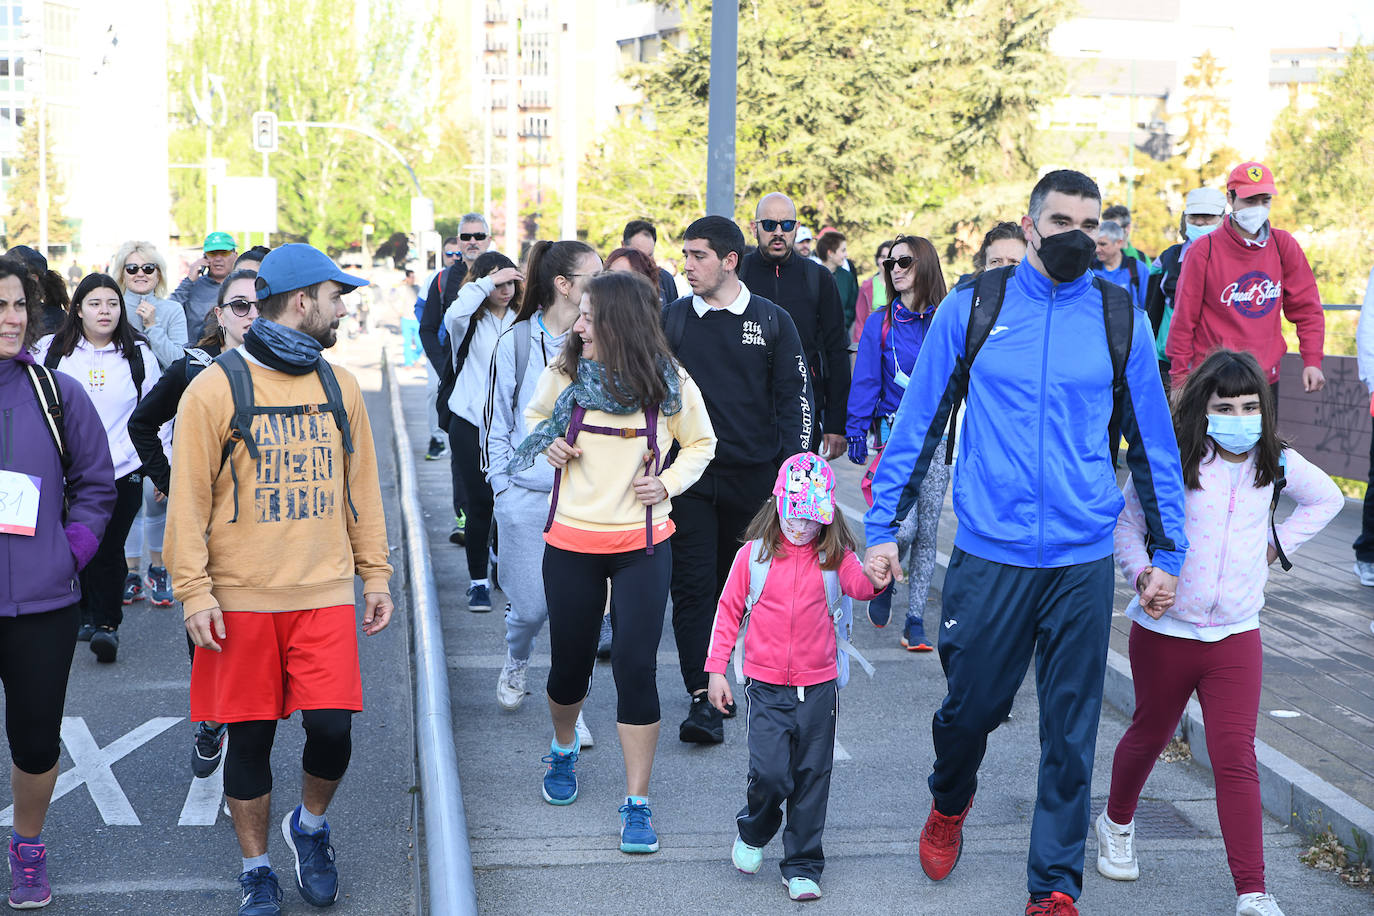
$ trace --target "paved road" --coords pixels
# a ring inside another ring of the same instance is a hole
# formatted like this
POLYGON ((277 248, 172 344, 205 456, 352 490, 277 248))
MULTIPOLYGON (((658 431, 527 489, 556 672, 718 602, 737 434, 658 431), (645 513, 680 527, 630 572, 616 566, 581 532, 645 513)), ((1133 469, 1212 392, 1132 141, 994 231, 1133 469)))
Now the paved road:
MULTIPOLYGON (((58 914, 151 914, 229 913, 236 906, 239 853, 229 818, 221 812, 219 779, 193 780, 188 769, 192 727, 187 721, 189 668, 180 608, 156 609, 141 601, 127 608, 117 664, 99 665, 84 644, 78 644, 67 702, 60 784, 72 789, 54 802, 44 831, 55 902, 44 912, 58 914)), ((416 912, 412 841, 413 733, 406 619, 403 608, 389 629, 362 644, 362 659, 366 712, 355 718, 353 763, 330 814, 343 892, 336 910, 341 913, 403 914, 416 912)), ((386 400, 380 395, 375 346, 360 345, 341 355, 363 364, 360 374, 377 439, 388 525, 394 545, 399 518, 386 400)), ((298 716, 279 728, 275 752, 274 824, 299 800, 299 762, 303 739, 298 716)), ((269 834, 273 863, 285 882, 292 860, 278 829, 269 834)), ((284 895, 285 913, 313 912, 291 888, 284 895)), ((10 805, 8 766, 0 769, 0 806, 10 805)))
MULTIPOLYGON (((599 664, 585 715, 598 743, 581 758, 579 802, 564 809, 544 804, 538 790, 551 728, 541 692, 549 660, 542 635, 531 666, 531 695, 519 710, 508 714, 497 707, 493 688, 505 654, 501 614, 470 614, 465 605, 466 574, 461 549, 448 545, 448 461, 418 462, 419 480, 430 510, 427 522, 444 616, 460 767, 482 911, 491 913, 578 912, 794 912, 777 873, 780 840, 767 847, 764 871, 753 877, 741 875, 728 863, 734 815, 743 801, 747 752, 742 721, 728 722, 723 747, 683 746, 675 733, 686 706, 670 627, 657 655, 665 723, 650 794, 663 850, 652 857, 628 857, 617 851, 617 808, 623 794, 623 770, 614 731, 614 688, 608 664, 599 664)), ((837 754, 828 818, 825 899, 806 908, 817 912, 974 914, 1021 913, 1025 903, 1025 855, 1038 754, 1037 707, 1033 680, 1022 686, 1012 720, 991 737, 962 862, 949 880, 937 885, 923 877, 915 856, 915 840, 930 804, 925 782, 932 759, 929 722, 943 695, 944 680, 934 655, 913 656, 898 648, 895 626, 879 632, 865 624, 856 628, 856 643, 878 669, 871 682, 859 672, 842 694, 837 754)), ((1089 861, 1082 904, 1084 913, 1180 914, 1234 912, 1234 897, 1216 819, 1210 774, 1194 763, 1160 764, 1146 788, 1139 845, 1143 878, 1134 885, 1100 879, 1089 861)), ((1303 838, 1275 821, 1265 821, 1268 880, 1289 916, 1369 914, 1372 899, 1296 862, 1303 838)), ((401 373, 411 440, 419 451, 427 441, 421 374, 401 373)), ((1097 760, 1105 765, 1127 722, 1109 709, 1103 715, 1097 760)), ((857 471, 841 467, 843 501, 857 503, 857 471)), ((1094 817, 1107 792, 1108 767, 1099 764, 1094 780, 1094 817)))

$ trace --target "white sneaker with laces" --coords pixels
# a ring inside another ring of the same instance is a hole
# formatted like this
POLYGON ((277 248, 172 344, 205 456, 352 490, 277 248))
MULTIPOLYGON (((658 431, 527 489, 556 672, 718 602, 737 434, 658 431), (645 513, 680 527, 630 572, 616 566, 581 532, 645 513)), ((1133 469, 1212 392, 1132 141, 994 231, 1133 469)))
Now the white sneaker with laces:
POLYGON ((1362 586, 1374 587, 1374 562, 1366 562, 1357 560, 1354 565, 1353 569, 1359 581, 1362 586))
POLYGON ((521 705, 526 695, 526 689, 529 659, 517 660, 508 654, 505 664, 499 676, 496 691, 498 704, 505 710, 515 710, 521 705))
POLYGON ((1097 861, 1097 869, 1101 875, 1113 880, 1124 881, 1132 881, 1138 878, 1139 870, 1133 844, 1134 822, 1123 826, 1117 825, 1108 818, 1104 809, 1097 819, 1095 828, 1099 846, 1097 861))
POLYGON ((580 750, 585 750, 593 747, 594 743, 593 736, 585 722, 582 714, 580 711, 575 724, 575 732, 579 740, 580 750))
POLYGON ((1270 893, 1247 893, 1238 897, 1236 912, 1237 916, 1284 916, 1275 899, 1270 893))

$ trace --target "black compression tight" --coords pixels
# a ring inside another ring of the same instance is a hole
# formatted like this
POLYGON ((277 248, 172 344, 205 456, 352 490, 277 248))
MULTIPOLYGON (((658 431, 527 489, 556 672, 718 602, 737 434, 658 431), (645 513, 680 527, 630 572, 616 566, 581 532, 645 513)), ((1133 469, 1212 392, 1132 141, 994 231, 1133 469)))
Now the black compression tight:
MULTIPOLYGON (((276 720, 228 723, 228 748, 225 753, 224 774, 224 790, 226 795, 237 800, 251 800, 268 794, 273 789, 270 759, 277 724, 276 720)), ((343 777, 351 757, 351 710, 301 710, 302 723, 307 735, 301 763, 304 772, 320 779, 336 781, 343 777)))

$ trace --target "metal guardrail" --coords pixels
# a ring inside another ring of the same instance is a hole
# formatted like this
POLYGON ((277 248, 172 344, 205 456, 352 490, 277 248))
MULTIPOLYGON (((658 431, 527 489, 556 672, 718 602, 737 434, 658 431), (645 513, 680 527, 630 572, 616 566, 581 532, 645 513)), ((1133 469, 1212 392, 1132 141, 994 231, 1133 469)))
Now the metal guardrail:
POLYGON ((383 362, 389 396, 397 468, 399 472, 402 524, 408 565, 416 670, 416 732, 424 833, 424 865, 427 875, 429 913, 438 916, 475 916, 478 912, 465 812, 457 766, 446 661, 439 611, 439 604, 419 496, 413 456, 394 367, 384 353, 383 362))

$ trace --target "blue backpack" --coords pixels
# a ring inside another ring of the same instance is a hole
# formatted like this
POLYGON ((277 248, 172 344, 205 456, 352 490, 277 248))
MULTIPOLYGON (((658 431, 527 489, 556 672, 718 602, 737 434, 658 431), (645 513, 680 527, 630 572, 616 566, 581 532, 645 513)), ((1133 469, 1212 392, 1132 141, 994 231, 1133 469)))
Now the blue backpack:
MULTIPOLYGON (((874 668, 851 643, 853 616, 852 599, 842 593, 837 570, 822 570, 828 605, 835 630, 836 643, 837 685, 842 688, 848 683, 850 672, 849 658, 854 658, 871 678, 874 674, 874 668)), ((742 668, 745 635, 752 609, 761 596, 772 559, 759 560, 761 541, 753 540, 748 543, 750 566, 749 590, 734 652, 733 665, 736 684, 744 684, 742 668)), ((822 552, 820 560, 823 565, 826 559, 822 552)))

